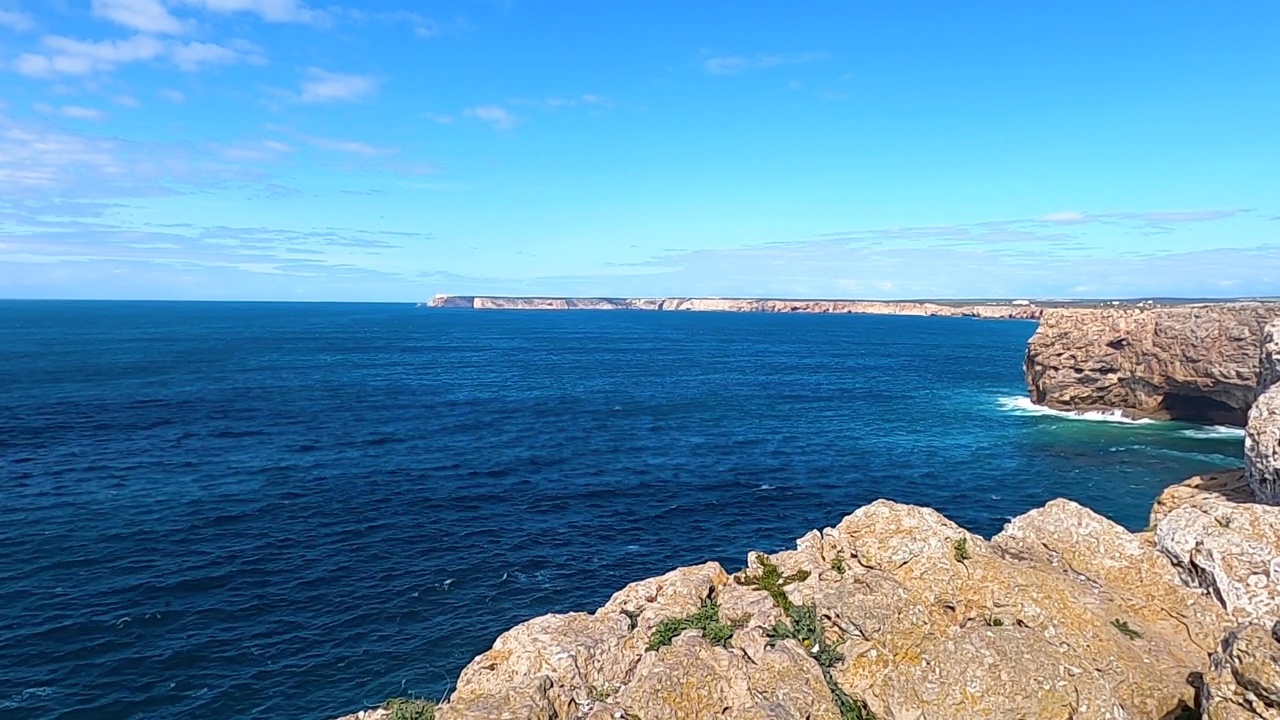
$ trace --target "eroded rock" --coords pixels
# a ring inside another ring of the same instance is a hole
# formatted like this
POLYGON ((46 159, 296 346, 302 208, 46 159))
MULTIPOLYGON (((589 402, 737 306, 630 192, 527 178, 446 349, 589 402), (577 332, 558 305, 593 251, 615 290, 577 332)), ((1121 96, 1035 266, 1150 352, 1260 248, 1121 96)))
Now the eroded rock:
POLYGON ((1249 413, 1245 442, 1246 476, 1255 496, 1259 501, 1274 504, 1280 503, 1280 322, 1274 322, 1267 326, 1263 339, 1260 366, 1259 396, 1249 413))
POLYGON ((1243 471, 1234 471, 1198 478, 1166 490, 1157 501, 1152 517, 1157 549, 1168 557, 1186 585, 1208 591, 1235 620, 1268 623, 1280 619, 1280 508, 1255 502, 1239 502, 1247 494, 1243 471))
POLYGON ((1243 425, 1258 393, 1263 330, 1267 323, 1280 317, 1280 303, 1226 303, 1162 308, 1047 309, 1026 351, 1025 373, 1033 401, 1050 407, 1071 410, 1123 409, 1140 416, 1243 425))
POLYGON ((596 613, 543 616, 511 629, 463 671, 452 698, 438 710, 439 719, 544 718, 562 720, 733 718, 756 720, 839 720, 843 706, 885 720, 1024 718, 1031 720, 1159 718, 1191 704, 1196 694, 1187 677, 1204 672, 1229 619, 1205 594, 1179 584, 1176 571, 1152 546, 1081 506, 1061 500, 1016 519, 990 543, 969 533, 932 510, 880 501, 856 511, 833 528, 803 536, 792 551, 750 556, 747 569, 731 578, 714 562, 628 585, 596 613), (737 628, 721 646, 689 628, 656 648, 650 644, 663 620, 695 613, 709 600, 717 604, 720 620, 737 628))

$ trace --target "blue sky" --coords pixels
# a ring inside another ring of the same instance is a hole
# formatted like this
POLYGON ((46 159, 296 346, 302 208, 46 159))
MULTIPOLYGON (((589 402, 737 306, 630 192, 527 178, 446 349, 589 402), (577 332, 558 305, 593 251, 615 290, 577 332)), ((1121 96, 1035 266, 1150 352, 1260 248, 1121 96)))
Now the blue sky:
POLYGON ((452 0, 334 5, 285 0, 0 0, 0 297, 358 300, 416 301, 437 293, 843 297, 1059 297, 1280 295, 1280 4, 1273 2, 811 2, 552 2, 452 0))

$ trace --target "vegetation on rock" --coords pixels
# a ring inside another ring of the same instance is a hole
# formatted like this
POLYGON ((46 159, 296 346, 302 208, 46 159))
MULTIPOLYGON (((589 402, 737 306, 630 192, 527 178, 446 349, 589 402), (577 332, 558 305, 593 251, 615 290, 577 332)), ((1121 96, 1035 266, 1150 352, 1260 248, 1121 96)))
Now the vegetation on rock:
POLYGON ((686 630, 695 629, 700 631, 705 639, 711 644, 723 647, 727 647, 740 623, 726 622, 720 618, 721 607, 713 598, 708 598, 697 612, 678 618, 669 618, 660 622, 654 630, 647 648, 651 652, 668 645, 678 636, 686 630))
POLYGON ((395 698, 388 701, 384 706, 390 713, 387 720, 435 720, 436 712, 436 703, 427 700, 407 698, 395 698))

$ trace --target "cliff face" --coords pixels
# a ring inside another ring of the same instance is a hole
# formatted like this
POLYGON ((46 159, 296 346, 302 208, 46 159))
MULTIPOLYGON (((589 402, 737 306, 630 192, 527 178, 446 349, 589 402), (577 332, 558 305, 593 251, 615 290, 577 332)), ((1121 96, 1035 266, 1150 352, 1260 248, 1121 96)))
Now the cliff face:
POLYGON ((1260 365, 1259 395, 1249 414, 1245 445, 1247 479, 1254 493, 1261 501, 1275 504, 1280 502, 1280 321, 1269 324, 1264 334, 1260 365))
POLYGON ((924 302, 832 301, 708 298, 528 298, 438 295, 427 303, 428 307, 449 308, 544 310, 570 310, 574 309, 728 312, 880 314, 1036 320, 1041 316, 1042 308, 1028 304, 950 305, 924 302))
POLYGON ((1079 410, 1121 408, 1141 416, 1243 425, 1258 393, 1263 328, 1271 320, 1280 318, 1280 303, 1231 303, 1148 309, 1047 309, 1026 353, 1026 377, 1033 401, 1058 409, 1079 410))

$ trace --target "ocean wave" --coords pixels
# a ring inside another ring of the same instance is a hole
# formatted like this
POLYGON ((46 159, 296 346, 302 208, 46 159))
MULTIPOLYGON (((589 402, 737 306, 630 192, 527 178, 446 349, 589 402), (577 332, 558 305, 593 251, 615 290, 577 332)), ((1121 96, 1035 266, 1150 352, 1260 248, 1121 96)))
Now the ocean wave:
POLYGON ((1222 467, 1230 467, 1235 468, 1243 465, 1243 460, 1238 457, 1214 453, 1207 453, 1177 450, 1169 448, 1150 447, 1145 445, 1134 445, 1109 448, 1113 452, 1123 452, 1127 451, 1174 457, 1191 460, 1222 467))
POLYGON ((1208 427, 1187 429, 1180 431, 1181 435, 1188 437, 1200 439, 1237 439, 1245 437, 1245 429, 1231 426, 1210 426, 1208 427))
POLYGON ((1053 409, 1035 404, 1030 398, 1022 396, 999 397, 996 402, 1001 409, 1023 415, 1056 417, 1066 419, 1127 424, 1153 424, 1158 421, 1150 419, 1137 419, 1124 416, 1122 410, 1068 411, 1053 409))

